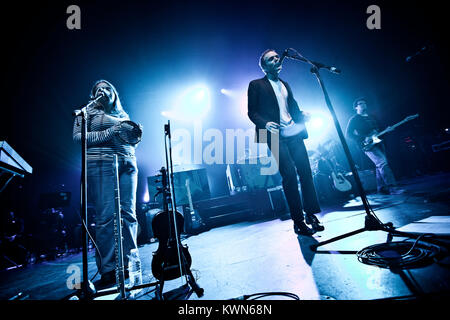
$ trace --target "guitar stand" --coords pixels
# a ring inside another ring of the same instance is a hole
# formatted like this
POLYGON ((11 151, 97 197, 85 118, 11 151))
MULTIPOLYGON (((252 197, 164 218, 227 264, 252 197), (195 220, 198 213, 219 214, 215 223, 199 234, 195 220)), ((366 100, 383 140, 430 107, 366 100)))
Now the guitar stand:
MULTIPOLYGON (((113 289, 104 291, 100 294, 105 295, 120 292, 120 299, 126 299, 131 295, 125 294, 128 292, 149 287, 155 287, 155 296, 156 300, 171 300, 188 299, 194 291, 198 297, 204 296, 203 295, 204 290, 198 286, 192 273, 188 265, 187 259, 182 250, 178 250, 181 245, 178 235, 176 241, 178 252, 179 263, 175 266, 166 266, 165 258, 163 261, 161 275, 157 281, 145 284, 136 285, 130 288, 125 288, 123 284, 125 282, 120 280, 120 274, 116 278, 118 282, 117 289, 113 289), (166 293, 163 292, 165 281, 165 273, 170 268, 180 268, 180 277, 186 276, 187 281, 185 284, 178 288, 172 290, 166 293)), ((171 161, 170 130, 170 121, 169 124, 165 126, 165 133, 169 138, 169 153, 168 155, 167 141, 165 145, 166 151, 166 164, 169 169, 169 157, 171 161)), ((164 210, 167 211, 169 220, 169 227, 171 224, 169 211, 167 207, 165 185, 161 190, 164 196, 164 210)), ((123 257, 123 248, 119 239, 118 249, 119 249, 118 255, 123 257)), ((117 224, 119 228, 119 235, 122 227, 119 213, 117 224)), ((172 194, 172 208, 176 208, 174 194, 172 194)), ((120 263, 120 258, 119 261, 119 273, 122 269, 120 263)), ((169 174, 173 174, 173 169, 170 165, 171 170, 169 174)), ((172 182, 172 191, 173 189, 173 180, 172 182)), ((158 239, 161 241, 166 241, 164 240, 158 239)), ((175 231, 177 228, 175 225, 175 231)), ((121 239, 120 235, 118 238, 121 239)))
POLYGON ((340 73, 336 68, 327 66, 321 63, 308 60, 297 52, 295 56, 290 55, 286 56, 288 58, 308 63, 313 67, 309 71, 314 75, 315 75, 323 92, 327 106, 333 118, 334 124, 351 170, 354 177, 357 188, 365 209, 366 214, 364 227, 347 233, 318 243, 310 246, 311 250, 316 252, 318 247, 358 234, 367 231, 383 231, 388 232, 388 241, 390 241, 394 235, 409 237, 413 236, 412 234, 395 230, 394 226, 391 222, 383 223, 378 219, 372 211, 365 192, 347 143, 328 94, 319 72, 319 69, 323 68, 335 73, 340 73))
MULTIPOLYGON (((163 274, 161 278, 157 283, 157 287, 156 291, 155 296, 157 300, 186 300, 195 292, 198 297, 202 297, 204 293, 204 289, 199 287, 195 280, 195 279, 189 267, 186 272, 187 279, 187 283, 177 288, 167 292, 163 294, 164 282, 164 267, 163 269, 163 274)), ((183 254, 184 265, 183 269, 185 268, 186 264, 185 258, 183 254)))

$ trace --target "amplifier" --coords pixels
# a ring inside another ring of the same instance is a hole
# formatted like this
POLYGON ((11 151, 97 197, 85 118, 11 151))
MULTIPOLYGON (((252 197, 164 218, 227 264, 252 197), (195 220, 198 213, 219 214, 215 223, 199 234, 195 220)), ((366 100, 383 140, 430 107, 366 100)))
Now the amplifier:
POLYGON ((252 192, 244 192, 233 195, 208 199, 202 201, 194 202, 194 208, 208 228, 216 227, 238 222, 253 220, 265 217, 268 213, 272 213, 270 201, 267 190, 259 190, 252 192))
MULTIPOLYGON (((176 203, 178 205, 189 205, 189 200, 186 184, 186 181, 189 180, 191 195, 193 201, 206 199, 210 198, 210 191, 206 168, 191 170, 174 172, 174 188, 176 203)), ((151 176, 147 178, 149 196, 151 201, 154 201, 162 205, 162 196, 161 194, 154 199, 153 198, 156 193, 157 195, 157 189, 162 184, 156 181, 162 179, 158 176, 151 176)))

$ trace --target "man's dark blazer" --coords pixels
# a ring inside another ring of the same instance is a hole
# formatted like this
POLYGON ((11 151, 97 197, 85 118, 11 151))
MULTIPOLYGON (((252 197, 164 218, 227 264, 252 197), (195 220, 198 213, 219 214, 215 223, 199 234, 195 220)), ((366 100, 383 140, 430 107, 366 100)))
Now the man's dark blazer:
MULTIPOLYGON (((280 125, 280 111, 277 98, 271 84, 266 76, 263 78, 254 80, 249 83, 248 92, 248 115, 250 119, 256 126, 256 133, 255 138, 256 142, 266 142, 259 138, 259 129, 265 129, 266 122, 274 122, 280 125)), ((295 122, 304 126, 304 116, 293 96, 292 90, 286 82, 280 79, 285 86, 288 92, 288 111, 295 122)), ((309 137, 306 128, 300 133, 301 138, 306 139, 309 137)), ((268 138, 270 138, 270 134, 268 134, 268 138)))

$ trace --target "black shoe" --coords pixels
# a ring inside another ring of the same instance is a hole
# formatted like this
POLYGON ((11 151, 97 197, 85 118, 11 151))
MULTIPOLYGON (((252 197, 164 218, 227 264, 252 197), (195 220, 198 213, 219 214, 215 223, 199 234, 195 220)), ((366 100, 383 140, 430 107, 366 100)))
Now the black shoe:
POLYGON ((302 221, 294 221, 294 232, 298 235, 305 235, 309 236, 314 234, 316 232, 310 228, 302 221))
POLYGON ((324 227, 320 222, 317 217, 313 214, 305 214, 305 220, 307 224, 311 225, 313 230, 316 231, 324 231, 324 227))

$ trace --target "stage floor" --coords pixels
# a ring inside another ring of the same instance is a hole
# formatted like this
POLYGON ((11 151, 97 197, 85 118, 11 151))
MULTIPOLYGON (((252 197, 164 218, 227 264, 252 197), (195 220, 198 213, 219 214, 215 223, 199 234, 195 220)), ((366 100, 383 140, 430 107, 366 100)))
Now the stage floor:
MULTIPOLYGON (((368 246, 388 241, 385 231, 368 231, 319 247, 317 253, 311 250, 310 245, 364 227, 365 213, 361 203, 356 199, 333 207, 328 207, 318 216, 325 226, 325 231, 317 233, 311 237, 295 235, 291 220, 272 219, 255 221, 246 221, 213 229, 184 239, 183 243, 188 245, 192 260, 192 270, 197 282, 204 290, 204 296, 200 298, 193 294, 190 300, 225 300, 258 293, 285 292, 294 294, 303 300, 366 300, 435 294, 448 294, 450 290, 449 256, 445 254, 439 261, 419 267, 408 269, 392 270, 364 264, 358 261, 356 252, 368 246)), ((449 204, 450 174, 440 174, 401 181, 407 192, 401 195, 368 195, 369 201, 379 219, 384 223, 392 222, 396 229, 430 217, 450 216, 449 204)), ((0 300, 6 300, 21 292, 28 300, 59 300, 74 292, 66 286, 77 267, 81 269, 81 253, 0 273, 0 300)), ((139 246, 145 283, 154 281, 151 271, 152 254, 157 248, 157 242, 139 246)), ((155 296, 151 289, 144 289, 135 297, 139 300, 152 300, 155 296)), ((164 292, 180 287, 183 283, 179 278, 165 283, 164 292)), ((91 277, 97 272, 93 252, 89 251, 89 273, 91 277)), ((263 299, 289 299, 279 295, 271 295, 263 299)), ((393 241, 399 241, 405 238, 394 237, 393 241)), ((428 227, 427 232, 432 232, 433 228, 428 227)), ((99 279, 98 274, 94 281, 99 279)))

